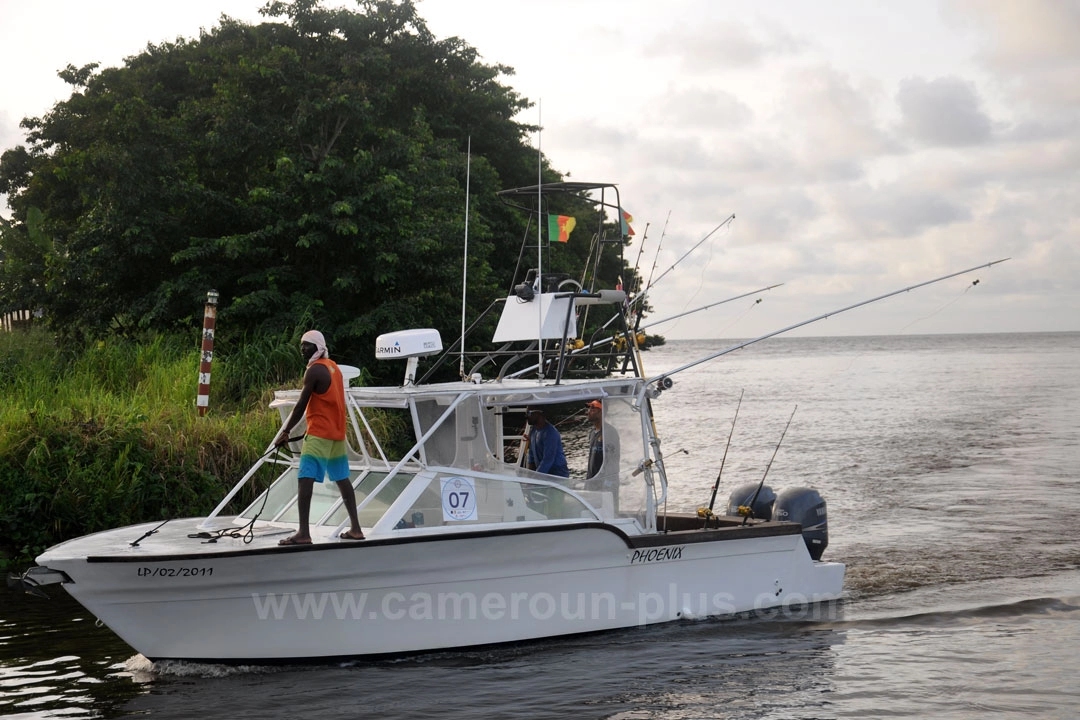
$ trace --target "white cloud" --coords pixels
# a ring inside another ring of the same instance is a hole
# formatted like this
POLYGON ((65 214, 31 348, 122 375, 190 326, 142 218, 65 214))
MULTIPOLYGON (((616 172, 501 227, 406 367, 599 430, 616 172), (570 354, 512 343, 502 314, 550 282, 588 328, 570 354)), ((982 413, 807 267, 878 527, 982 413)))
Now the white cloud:
POLYGON ((778 25, 770 23, 754 29, 745 24, 728 20, 715 20, 677 15, 677 24, 674 28, 661 31, 645 45, 644 51, 647 57, 663 57, 674 56, 680 58, 680 67, 683 72, 697 75, 726 70, 757 67, 771 57, 797 53, 804 47, 804 42, 778 25))
POLYGON ((800 68, 786 74, 784 99, 771 121, 773 127, 795 150, 802 166, 796 174, 797 179, 817 182, 854 179, 863 175, 866 163, 878 156, 892 151, 892 142, 881 127, 878 113, 873 104, 875 97, 872 91, 856 86, 847 75, 827 66, 817 65, 800 68))
POLYGON ((897 95, 897 102, 902 113, 901 130, 920 144, 934 146, 961 146, 982 144, 991 138, 991 121, 981 108, 974 84, 954 77, 944 77, 928 81, 921 78, 911 78, 901 81, 897 95))
POLYGON ((907 187, 901 183, 884 187, 862 186, 848 189, 834 197, 833 212, 850 223, 852 236, 868 242, 885 238, 905 238, 917 236, 932 227, 945 226, 971 219, 970 210, 964 205, 950 201, 946 195, 918 187, 907 187))
POLYGON ((944 4, 945 16, 954 27, 977 28, 981 42, 976 58, 1001 84, 1012 100, 1022 102, 1028 111, 1038 107, 1055 113, 1065 111, 1075 117, 1080 96, 1080 83, 1076 80, 1080 69, 1080 54, 1077 40, 1080 36, 1080 5, 1074 0, 1026 0, 1020 3, 1009 0, 953 0, 944 4))
POLYGON ((647 105, 642 118, 646 122, 669 127, 718 130, 743 130, 755 118, 752 109, 732 93, 719 89, 707 87, 691 87, 679 89, 672 87, 647 105))

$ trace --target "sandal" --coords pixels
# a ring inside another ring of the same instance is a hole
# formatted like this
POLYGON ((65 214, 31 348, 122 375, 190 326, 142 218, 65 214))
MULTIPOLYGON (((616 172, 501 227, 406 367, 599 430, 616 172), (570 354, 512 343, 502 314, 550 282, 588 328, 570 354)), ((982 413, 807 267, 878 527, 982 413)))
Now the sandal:
POLYGON ((312 544, 311 539, 298 539, 294 536, 290 536, 279 541, 278 545, 281 546, 304 545, 308 545, 312 544))
POLYGON ((353 536, 351 530, 347 530, 339 534, 339 539, 345 540, 349 540, 358 541, 366 539, 361 530, 359 536, 353 536))

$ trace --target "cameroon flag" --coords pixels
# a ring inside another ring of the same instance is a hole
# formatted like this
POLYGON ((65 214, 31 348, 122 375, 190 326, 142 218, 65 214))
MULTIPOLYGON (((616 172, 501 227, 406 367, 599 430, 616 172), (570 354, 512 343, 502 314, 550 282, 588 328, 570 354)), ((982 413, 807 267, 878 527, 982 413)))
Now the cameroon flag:
POLYGON ((574 217, 570 216, 556 216, 548 215, 549 242, 557 241, 563 243, 567 242, 570 234, 576 226, 576 221, 574 217))

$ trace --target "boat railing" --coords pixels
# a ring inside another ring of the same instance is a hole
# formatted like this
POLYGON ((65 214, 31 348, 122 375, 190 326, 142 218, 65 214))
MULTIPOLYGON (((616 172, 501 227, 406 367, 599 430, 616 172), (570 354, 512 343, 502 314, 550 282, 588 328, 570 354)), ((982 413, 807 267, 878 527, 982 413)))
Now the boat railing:
POLYGON ((210 527, 211 521, 221 513, 261 467, 268 462, 276 464, 282 463, 291 464, 291 460, 284 455, 282 450, 272 444, 267 450, 235 484, 209 515, 205 517, 198 527, 205 530, 210 527))
POLYGON ((357 447, 360 453, 371 462, 371 458, 361 428, 366 432, 379 456, 384 467, 390 468, 391 464, 378 438, 362 408, 351 395, 346 394, 346 402, 356 440, 357 447))

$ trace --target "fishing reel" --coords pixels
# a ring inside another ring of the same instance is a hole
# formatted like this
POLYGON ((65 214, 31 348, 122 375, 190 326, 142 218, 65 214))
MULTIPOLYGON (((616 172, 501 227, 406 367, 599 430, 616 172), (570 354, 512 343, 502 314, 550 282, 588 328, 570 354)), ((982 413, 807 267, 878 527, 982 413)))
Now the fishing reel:
POLYGON ((650 385, 647 391, 647 394, 650 399, 656 399, 665 390, 669 389, 674 385, 673 380, 669 377, 665 376, 658 379, 650 385))

